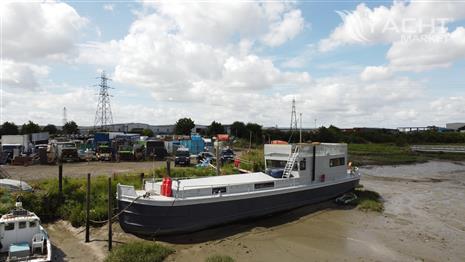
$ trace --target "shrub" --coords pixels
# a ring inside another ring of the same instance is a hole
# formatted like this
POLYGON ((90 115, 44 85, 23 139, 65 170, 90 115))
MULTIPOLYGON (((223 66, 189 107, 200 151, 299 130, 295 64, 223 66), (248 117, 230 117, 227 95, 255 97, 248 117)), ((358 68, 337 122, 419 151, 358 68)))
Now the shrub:
POLYGON ((360 187, 355 189, 355 194, 356 194, 358 198, 355 202, 360 210, 366 211, 370 211, 381 212, 384 210, 384 206, 382 198, 379 194, 379 193, 361 188, 360 187))
POLYGON ((174 252, 174 250, 155 243, 147 242, 138 241, 130 243, 124 244, 116 247, 112 250, 104 262, 124 262, 128 261, 135 262, 159 262, 163 261, 166 257, 174 252))

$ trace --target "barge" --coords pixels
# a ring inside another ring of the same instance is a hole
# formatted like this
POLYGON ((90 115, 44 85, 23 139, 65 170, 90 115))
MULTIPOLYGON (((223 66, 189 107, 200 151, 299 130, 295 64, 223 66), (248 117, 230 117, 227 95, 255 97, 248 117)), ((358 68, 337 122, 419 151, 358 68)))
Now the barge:
POLYGON ((240 220, 262 216, 324 201, 335 198, 354 189, 360 181, 360 175, 357 169, 350 166, 347 162, 347 145, 332 143, 307 143, 303 144, 265 144, 264 149, 265 164, 266 172, 261 172, 175 180, 165 179, 161 182, 153 179, 144 181, 143 190, 137 190, 132 186, 117 184, 117 197, 119 213, 119 222, 124 232, 151 236, 192 232, 215 226, 240 220))

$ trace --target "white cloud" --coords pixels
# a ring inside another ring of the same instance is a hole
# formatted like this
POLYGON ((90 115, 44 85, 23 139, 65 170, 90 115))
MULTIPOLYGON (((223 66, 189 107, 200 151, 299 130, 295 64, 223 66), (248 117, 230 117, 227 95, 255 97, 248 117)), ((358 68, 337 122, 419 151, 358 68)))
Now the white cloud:
POLYGON ((62 87, 62 93, 56 93, 45 89, 31 90, 25 90, 21 92, 5 90, 3 96, 4 101, 3 110, 3 117, 4 121, 13 121, 18 124, 21 124, 31 120, 37 123, 44 124, 52 123, 61 125, 62 121, 62 109, 66 106, 69 120, 73 120, 80 124, 92 124, 93 118, 95 112, 97 100, 96 99, 95 90, 88 89, 84 87, 77 87, 70 89, 66 89, 66 87, 62 87))
POLYGON ((1 80, 5 87, 17 88, 28 89, 32 89, 36 88, 39 84, 37 79, 41 77, 47 76, 49 71, 48 67, 44 66, 37 66, 32 64, 26 63, 17 63, 11 60, 4 59, 6 60, 2 60, 2 64, 0 70, 3 78, 1 80))
POLYGON ((79 15, 76 10, 67 4, 53 1, 41 2, 12 2, 2 3, 1 14, 3 21, 3 53, 4 57, 20 61, 29 61, 40 58, 64 59, 73 51, 79 35, 79 31, 88 21, 79 15))
POLYGON ((160 18, 177 26, 172 31, 184 38, 192 41, 205 43, 213 46, 220 45, 225 45, 235 38, 258 40, 262 39, 265 44, 272 46, 278 46, 293 38, 303 30, 304 20, 301 14, 300 10, 296 9, 294 4, 290 2, 248 2, 232 1, 188 3, 175 1, 165 2, 156 2, 148 1, 143 3, 152 8, 160 18))
POLYGON ((423 71, 435 68, 449 67, 453 61, 465 58, 465 27, 457 27, 453 32, 445 33, 435 40, 433 38, 431 41, 418 39, 416 40, 401 42, 394 42, 387 54, 387 57, 390 62, 390 66, 397 70, 406 71, 423 71))
POLYGON ((343 20, 342 24, 335 28, 328 38, 321 40, 319 44, 320 51, 328 51, 340 46, 351 44, 360 44, 364 45, 385 43, 392 44, 387 54, 390 71, 420 71, 429 70, 433 68, 450 66, 454 61, 465 58, 465 35, 463 26, 450 30, 447 26, 451 23, 465 18, 465 2, 445 1, 439 4, 435 2, 414 1, 408 2, 395 1, 390 7, 381 6, 369 9, 365 4, 359 4, 354 11, 340 11, 339 14, 343 20))
POLYGON ((277 46, 281 45, 289 40, 293 38, 297 35, 303 30, 304 24, 304 20, 302 16, 300 10, 293 10, 283 15, 283 20, 273 23, 275 24, 270 25, 270 30, 268 34, 263 37, 263 41, 270 46, 277 46))
POLYGON ((28 91, 36 91, 40 85, 41 80, 47 77, 51 69, 48 63, 68 61, 76 52, 75 44, 79 37, 79 30, 87 23, 87 19, 80 16, 70 5, 54 1, 38 2, 16 2, 9 1, 0 3, 0 13, 3 22, 2 27, 2 47, 3 51, 2 56, 2 66, 0 69, 2 73, 2 82, 5 88, 21 93, 28 91), (19 92, 18 88, 24 89, 19 92))
POLYGON ((360 76, 360 78, 364 81, 376 81, 385 80, 391 77, 392 76, 392 72, 391 71, 388 67, 380 66, 367 66, 363 71, 360 76))
POLYGON ((81 45, 81 51, 77 62, 115 66, 114 80, 126 84, 142 87, 151 92, 154 98, 181 101, 198 101, 203 99, 204 93, 211 93, 218 89, 227 91, 248 90, 259 91, 269 89, 278 84, 293 85, 307 82, 311 79, 308 73, 283 72, 275 66, 271 59, 259 57, 253 53, 253 49, 262 36, 268 35, 273 45, 282 44, 295 36, 301 29, 294 29, 294 25, 300 27, 303 22, 300 11, 296 10, 291 4, 267 3, 260 4, 256 3, 225 2, 219 3, 192 3, 184 4, 160 2, 149 2, 150 13, 140 15, 132 24, 127 35, 122 39, 103 43, 91 42, 81 45), (268 29, 276 27, 275 32, 268 34, 268 29), (242 37, 233 40, 237 35, 242 37))
POLYGON ((430 106, 431 112, 433 112, 432 116, 433 116, 439 119, 446 119, 450 122, 457 121, 463 121, 463 117, 465 114, 465 107, 463 106, 465 102, 465 96, 452 96, 448 97, 441 97, 434 100, 430 102, 430 106))

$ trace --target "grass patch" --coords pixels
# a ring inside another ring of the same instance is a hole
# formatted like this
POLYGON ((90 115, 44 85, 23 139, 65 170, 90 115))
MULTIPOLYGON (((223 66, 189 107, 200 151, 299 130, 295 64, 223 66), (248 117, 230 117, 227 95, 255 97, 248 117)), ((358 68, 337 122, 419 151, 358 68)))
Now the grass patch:
MULTIPOLYGON (((63 194, 61 197, 58 190, 58 183, 57 179, 51 179, 34 182, 32 185, 35 191, 33 193, 23 192, 10 192, 4 191, 0 192, 0 198, 3 202, 0 206, 0 212, 5 213, 13 209, 16 198, 20 195, 24 208, 37 214, 45 222, 49 222, 58 219, 64 219, 70 221, 73 226, 77 227, 83 225, 85 221, 85 207, 87 182, 86 178, 75 178, 63 177, 63 194)), ((103 176, 99 176, 91 178, 91 199, 90 220, 105 220, 107 216, 108 182, 107 178, 103 176)), ((141 187, 141 181, 139 175, 119 175, 112 181, 113 191, 113 200, 116 196, 116 185, 119 183, 141 187)), ((113 201, 116 207, 116 201, 113 201)))
POLYGON ((420 163, 437 159, 442 160, 461 161, 465 161, 465 154, 453 153, 434 153, 412 152, 409 145, 400 146, 393 144, 348 144, 349 160, 353 162, 355 166, 372 165, 392 165, 407 164, 420 163))
POLYGON ((232 262, 236 261, 231 257, 226 255, 212 255, 208 257, 207 257, 205 261, 206 262, 232 262))
POLYGON ((356 204, 360 210, 367 211, 382 212, 384 209, 384 204, 382 198, 379 193, 373 191, 367 190, 366 191, 363 187, 359 187, 354 190, 354 192, 357 196, 357 198, 354 202, 354 204, 356 204))
POLYGON ((349 160, 352 161, 355 166, 370 165, 386 165, 409 164, 413 163, 424 162, 430 159, 429 157, 418 154, 412 152, 408 146, 398 146, 391 144, 348 144, 349 160))
MULTIPOLYGON (((0 213, 4 214, 14 208, 15 201, 17 196, 21 195, 24 208, 36 213, 45 222, 50 222, 59 219, 64 219, 69 221, 73 226, 78 227, 84 225, 85 221, 85 208, 87 181, 86 178, 77 178, 63 177, 63 194, 61 199, 58 190, 58 183, 57 179, 49 179, 40 181, 36 181, 31 184, 35 190, 33 193, 21 192, 23 193, 0 190, 0 213)), ((98 221, 107 219, 108 181, 106 176, 97 176, 91 178, 91 200, 90 219, 98 221)), ((215 170, 211 168, 179 167, 171 168, 171 177, 195 177, 210 176, 215 174, 215 170)), ((118 174, 112 181, 113 191, 112 199, 116 198, 116 185, 119 183, 127 185, 132 185, 140 189, 142 185, 139 174, 118 174)), ((154 175, 159 178, 166 174, 165 167, 154 170, 149 176, 154 175)), ((113 201, 116 209, 116 201, 113 201)))
POLYGON ((240 168, 253 171, 254 172, 264 171, 265 167, 264 156, 264 151, 263 147, 260 149, 253 149, 249 151, 242 154, 240 158, 243 160, 240 164, 240 168))
POLYGON ((139 241, 134 242, 117 246, 113 249, 105 260, 105 262, 124 262, 128 261, 135 262, 159 262, 163 261, 166 257, 174 252, 174 250, 155 243, 139 241))

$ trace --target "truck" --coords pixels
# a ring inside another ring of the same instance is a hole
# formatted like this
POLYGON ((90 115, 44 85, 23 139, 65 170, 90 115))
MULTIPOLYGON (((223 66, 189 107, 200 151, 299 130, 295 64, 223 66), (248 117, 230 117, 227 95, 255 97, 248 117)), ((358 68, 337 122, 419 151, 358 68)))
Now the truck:
POLYGON ((109 133, 95 133, 94 138, 92 142, 93 142, 93 148, 96 152, 97 150, 98 145, 103 144, 110 144, 110 137, 109 133))
POLYGON ((27 135, 3 135, 1 138, 1 145, 2 155, 4 155, 7 161, 7 162, 11 162, 15 157, 20 155, 24 153, 30 153, 32 149, 31 144, 29 141, 29 136, 27 135))
POLYGON ((78 151, 75 143, 71 142, 57 142, 56 145, 57 159, 61 161, 62 162, 75 161, 79 161, 78 151))
POLYGON ((145 144, 145 155, 146 159, 153 159, 162 160, 166 157, 168 153, 165 147, 165 145, 164 141, 158 140, 147 140, 145 144))
POLYGON ((96 159, 100 161, 108 161, 112 160, 112 151, 110 145, 107 143, 98 143, 95 151, 96 157, 96 159))

